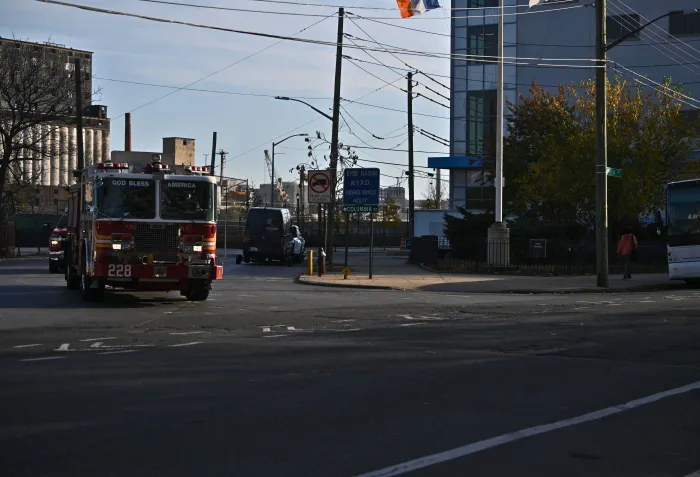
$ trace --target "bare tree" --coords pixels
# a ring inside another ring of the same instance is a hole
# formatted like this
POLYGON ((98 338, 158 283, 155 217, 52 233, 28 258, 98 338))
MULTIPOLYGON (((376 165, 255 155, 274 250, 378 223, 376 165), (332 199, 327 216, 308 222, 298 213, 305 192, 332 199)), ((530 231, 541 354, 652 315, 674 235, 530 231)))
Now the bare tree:
POLYGON ((75 110, 74 87, 75 81, 74 74, 82 74, 73 70, 69 65, 59 61, 30 43, 4 40, 0 44, 0 214, 5 214, 13 198, 9 196, 23 187, 36 183, 42 173, 42 162, 62 152, 52 143, 52 147, 46 148, 47 138, 55 133, 55 128, 74 122, 75 110), (14 184, 8 188, 8 183, 14 184))
POLYGON ((442 197, 438 197, 436 185, 431 181, 423 194, 423 209, 442 209, 442 197))

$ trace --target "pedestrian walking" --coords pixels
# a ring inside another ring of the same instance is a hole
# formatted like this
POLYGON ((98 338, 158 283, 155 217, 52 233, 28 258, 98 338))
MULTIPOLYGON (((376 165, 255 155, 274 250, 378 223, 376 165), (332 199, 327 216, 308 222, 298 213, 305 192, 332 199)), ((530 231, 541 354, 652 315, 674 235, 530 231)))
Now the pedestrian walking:
POLYGON ((623 280, 631 279, 631 263, 636 260, 638 244, 637 238, 635 236, 629 228, 625 228, 618 244, 617 251, 618 255, 622 258, 624 265, 624 271, 623 280))

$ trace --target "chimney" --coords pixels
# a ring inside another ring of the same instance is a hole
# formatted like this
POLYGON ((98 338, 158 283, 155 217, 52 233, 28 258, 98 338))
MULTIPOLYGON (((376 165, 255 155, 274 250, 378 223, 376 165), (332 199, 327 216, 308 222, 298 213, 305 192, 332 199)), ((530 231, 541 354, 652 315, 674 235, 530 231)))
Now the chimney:
POLYGON ((125 151, 127 152, 131 152, 131 114, 129 113, 125 113, 125 137, 124 135, 125 143, 125 151))

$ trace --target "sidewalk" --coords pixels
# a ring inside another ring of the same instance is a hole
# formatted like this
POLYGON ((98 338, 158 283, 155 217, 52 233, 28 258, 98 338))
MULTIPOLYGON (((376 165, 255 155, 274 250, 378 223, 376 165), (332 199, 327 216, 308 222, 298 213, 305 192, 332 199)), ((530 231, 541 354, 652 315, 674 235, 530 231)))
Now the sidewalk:
POLYGON ((454 293, 503 293, 526 294, 590 293, 641 292, 645 291, 682 289, 686 287, 684 282, 669 281, 667 274, 635 274, 632 280, 624 280, 618 275, 611 275, 609 281, 610 287, 606 289, 596 287, 596 276, 557 276, 545 277, 529 276, 435 273, 414 265, 406 264, 405 260, 383 260, 377 260, 372 280, 368 278, 367 263, 357 263, 350 267, 353 271, 348 278, 344 279, 342 273, 336 271, 328 273, 322 277, 302 275, 298 278, 298 283, 308 285, 372 289, 409 290, 454 293))

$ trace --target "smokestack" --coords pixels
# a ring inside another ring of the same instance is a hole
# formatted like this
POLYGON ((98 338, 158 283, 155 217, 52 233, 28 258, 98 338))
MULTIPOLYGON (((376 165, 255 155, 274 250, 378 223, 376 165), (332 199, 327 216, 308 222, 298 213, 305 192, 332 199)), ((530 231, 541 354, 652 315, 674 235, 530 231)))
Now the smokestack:
POLYGON ((131 114, 129 113, 125 113, 125 151, 130 152, 131 150, 131 114))

